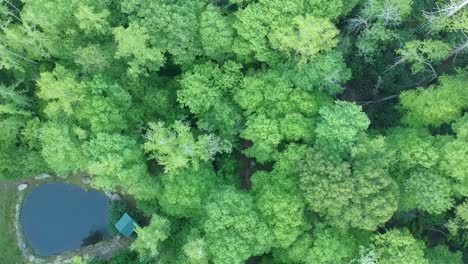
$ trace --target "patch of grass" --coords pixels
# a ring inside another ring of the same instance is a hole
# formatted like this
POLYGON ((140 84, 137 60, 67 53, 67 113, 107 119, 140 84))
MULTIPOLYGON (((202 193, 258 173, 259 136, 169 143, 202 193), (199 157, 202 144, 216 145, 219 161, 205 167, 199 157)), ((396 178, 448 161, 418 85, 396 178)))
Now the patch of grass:
MULTIPOLYGON (((21 252, 17 245, 16 231, 14 226, 14 222, 15 208, 17 200, 17 195, 16 186, 5 188, 1 188, 0 195, 0 247, 1 263, 21 264, 25 263, 21 252)), ((0 186, 2 183, 0 180, 0 186)))

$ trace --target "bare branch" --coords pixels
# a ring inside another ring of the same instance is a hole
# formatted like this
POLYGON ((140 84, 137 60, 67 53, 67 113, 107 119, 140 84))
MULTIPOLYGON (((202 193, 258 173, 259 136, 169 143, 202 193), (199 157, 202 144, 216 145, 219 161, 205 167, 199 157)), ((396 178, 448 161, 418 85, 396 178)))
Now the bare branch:
POLYGON ((444 236, 448 236, 448 234, 440 230, 432 228, 426 228, 429 230, 437 232, 443 234, 444 236))
POLYGON ((23 23, 23 21, 17 16, 13 13, 8 11, 7 10, 7 14, 13 17, 19 21, 19 22, 23 23))
POLYGON ((357 32, 367 27, 368 27, 368 20, 360 16, 356 17, 358 18, 352 18, 347 21, 348 23, 347 27, 348 31, 353 32, 357 32))
POLYGON ((465 1, 455 2, 457 1, 452 1, 446 6, 442 8, 438 7, 437 11, 429 12, 423 11, 423 14, 428 20, 431 23, 441 17, 446 17, 448 18, 454 15, 468 5, 468 0, 463 0, 465 1))
POLYGON ((19 13, 22 11, 14 5, 8 1, 6 0, 1 0, 6 3, 16 11, 19 13))
POLYGON ((432 72, 434 77, 437 78, 438 75, 433 66, 428 62, 422 61, 420 62, 428 66, 431 71, 432 72))
POLYGON ((450 52, 449 57, 454 56, 456 57, 458 54, 463 53, 468 51, 468 38, 465 42, 459 45, 458 45, 450 52))
POLYGON ((390 66, 383 72, 384 74, 387 73, 387 72, 392 70, 396 67, 404 62, 404 60, 403 56, 399 56, 401 57, 398 57, 396 62, 390 66))
POLYGON ((448 11, 446 16, 449 17, 453 16, 455 14, 462 9, 467 5, 468 5, 468 0, 466 0, 456 5, 454 5, 453 1, 450 5, 451 8, 448 11))
POLYGON ((361 104, 363 106, 370 104, 377 103, 385 101, 394 99, 399 97, 401 95, 397 94, 394 94, 396 95, 392 95, 375 100, 371 101, 359 102, 359 104, 361 104))
POLYGON ((378 18, 382 19, 386 22, 383 23, 387 26, 396 26, 401 23, 401 18, 396 7, 389 1, 387 0, 384 4, 384 8, 383 13, 379 14, 378 18))
POLYGON ((37 65, 38 63, 37 62, 27 58, 23 56, 11 51, 4 47, 0 47, 0 49, 1 49, 10 54, 11 55, 15 56, 16 57, 24 60, 30 63, 35 64, 37 65))

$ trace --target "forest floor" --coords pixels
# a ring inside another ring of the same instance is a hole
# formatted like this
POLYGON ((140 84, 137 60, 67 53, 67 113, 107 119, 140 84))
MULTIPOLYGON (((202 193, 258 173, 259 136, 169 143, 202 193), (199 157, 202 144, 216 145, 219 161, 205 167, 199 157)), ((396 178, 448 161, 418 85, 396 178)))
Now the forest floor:
POLYGON ((15 208, 17 201, 17 191, 18 181, 12 181, 2 180, 0 183, 0 251, 2 256, 1 261, 2 263, 17 264, 24 264, 25 262, 21 252, 17 245, 17 241, 16 232, 14 225, 15 208))

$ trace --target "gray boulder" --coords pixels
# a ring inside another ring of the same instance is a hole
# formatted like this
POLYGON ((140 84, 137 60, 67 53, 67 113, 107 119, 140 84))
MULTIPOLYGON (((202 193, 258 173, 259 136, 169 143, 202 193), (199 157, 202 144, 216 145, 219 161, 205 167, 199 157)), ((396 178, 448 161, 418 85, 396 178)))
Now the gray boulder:
POLYGON ((26 189, 28 186, 28 184, 24 183, 22 185, 21 183, 18 187, 18 191, 22 191, 26 189))
POLYGON ((121 200, 121 198, 119 194, 115 193, 113 195, 112 193, 111 199, 114 200, 121 200))
POLYGON ((91 180, 92 179, 88 176, 85 176, 81 178, 81 179, 83 183, 83 184, 88 185, 90 184, 91 180))
POLYGON ((46 173, 42 173, 44 174, 41 174, 35 177, 36 180, 40 180, 45 179, 51 177, 51 175, 46 173))

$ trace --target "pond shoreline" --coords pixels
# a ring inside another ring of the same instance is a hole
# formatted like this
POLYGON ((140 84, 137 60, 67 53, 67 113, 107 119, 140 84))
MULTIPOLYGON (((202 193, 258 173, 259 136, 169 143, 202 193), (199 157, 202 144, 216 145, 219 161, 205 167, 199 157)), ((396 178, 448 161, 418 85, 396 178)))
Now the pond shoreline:
POLYGON ((31 251, 24 238, 23 231, 21 227, 20 218, 21 209, 23 200, 24 199, 24 195, 20 195, 20 196, 17 201, 15 208, 16 208, 14 222, 17 238, 17 243, 18 247, 23 254, 24 257, 28 260, 33 263, 44 263, 45 261, 34 256, 34 255, 31 251))
POLYGON ((87 191, 91 188, 83 183, 81 179, 84 175, 75 175, 65 179, 55 176, 50 176, 43 178, 31 178, 18 181, 18 184, 28 184, 27 188, 23 190, 18 190, 18 196, 15 208, 14 224, 17 238, 17 244, 25 259, 31 263, 69 263, 69 261, 75 257, 86 257, 90 259, 97 258, 109 259, 118 250, 129 247, 134 240, 130 238, 122 238, 119 234, 110 240, 105 240, 95 244, 64 252, 58 255, 47 257, 41 257, 36 255, 25 239, 20 219, 21 211, 25 196, 34 188, 42 184, 53 182, 65 183, 77 185, 81 188, 87 191))

